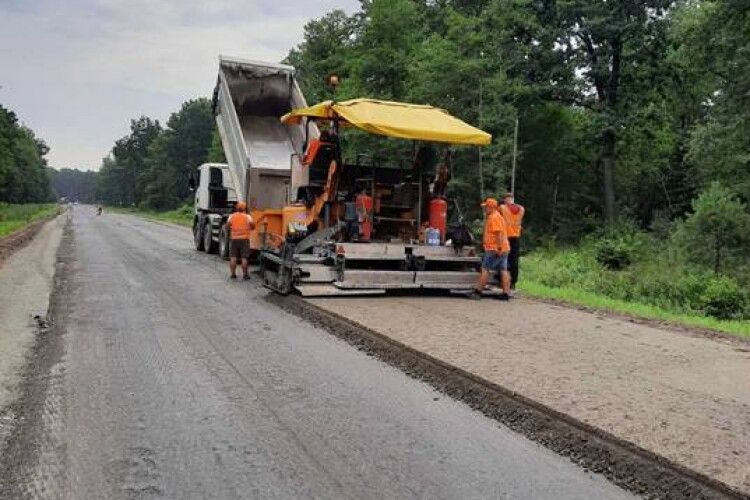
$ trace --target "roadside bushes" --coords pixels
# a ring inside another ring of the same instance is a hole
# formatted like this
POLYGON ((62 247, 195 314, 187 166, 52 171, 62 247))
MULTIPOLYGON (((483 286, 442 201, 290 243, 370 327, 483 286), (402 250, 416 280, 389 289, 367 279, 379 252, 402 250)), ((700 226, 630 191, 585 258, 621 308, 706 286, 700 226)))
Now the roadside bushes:
POLYGON ((589 237, 579 247, 559 249, 551 247, 536 250, 522 259, 522 281, 527 280, 551 287, 576 289, 616 299, 647 304, 678 312, 699 314, 724 319, 750 319, 750 300, 747 292, 738 280, 730 276, 714 273, 710 268, 693 263, 690 259, 684 259, 679 249, 674 249, 669 241, 657 240, 646 233, 621 231, 619 235, 610 233, 589 237))
POLYGON ((713 183, 692 202, 692 212, 683 220, 678 222, 672 234, 672 243, 684 253, 684 255, 700 265, 711 268, 717 274, 733 274, 747 265, 750 258, 750 214, 745 205, 732 190, 717 183, 713 183))
POLYGON ((0 237, 7 235, 35 221, 54 214, 58 209, 56 204, 9 204, 0 202, 0 237))
POLYGON ((699 298, 698 305, 704 314, 721 319, 743 319, 750 316, 750 306, 747 294, 735 280, 727 276, 716 275, 712 277, 707 283, 699 298))

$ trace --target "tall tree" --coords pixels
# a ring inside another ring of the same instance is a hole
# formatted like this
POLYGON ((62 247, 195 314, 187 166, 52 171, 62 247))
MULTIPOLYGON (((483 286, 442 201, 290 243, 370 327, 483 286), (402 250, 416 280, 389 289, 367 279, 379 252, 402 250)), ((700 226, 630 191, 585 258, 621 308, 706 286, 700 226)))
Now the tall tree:
POLYGON ((597 163, 601 171, 604 215, 611 222, 615 216, 615 183, 616 147, 618 132, 622 129, 623 117, 627 115, 629 102, 639 91, 639 83, 644 83, 644 75, 641 66, 654 70, 652 53, 658 52, 664 42, 665 33, 663 24, 666 20, 667 9, 673 4, 672 0, 568 0, 557 2, 545 2, 546 16, 554 21, 550 27, 556 34, 556 49, 566 56, 568 67, 574 68, 579 76, 577 87, 578 101, 595 112, 599 130, 600 149, 597 163))
POLYGON ((130 133, 115 142, 108 161, 103 163, 100 173, 100 189, 103 200, 109 203, 132 205, 140 204, 143 200, 145 186, 143 182, 143 177, 147 168, 146 161, 150 145, 154 142, 161 132, 161 128, 158 121, 143 116, 139 118, 131 120, 130 133))
POLYGON ((331 90, 326 86, 325 77, 330 74, 335 73, 343 77, 344 81, 349 80, 349 73, 351 50, 353 39, 358 26, 358 21, 356 17, 349 17, 341 10, 333 10, 319 19, 311 20, 305 25, 303 42, 297 47, 291 50, 285 61, 296 68, 298 80, 304 88, 306 97, 310 104, 331 98, 331 90))
POLYGON ((171 115, 167 122, 167 127, 150 145, 146 163, 148 169, 143 178, 145 190, 143 203, 147 206, 156 209, 169 209, 174 208, 187 199, 189 195, 187 180, 190 172, 207 159, 212 142, 214 123, 210 100, 203 98, 183 102, 181 109, 171 115))
POLYGON ((50 200, 51 194, 46 167, 47 163, 45 157, 49 150, 45 143, 34 135, 33 131, 19 124, 16 114, 0 105, 0 201, 15 203, 42 202, 50 200))
POLYGON ((682 14, 679 34, 684 42, 681 48, 681 55, 688 61, 693 71, 700 72, 703 77, 701 89, 703 93, 701 102, 703 114, 697 126, 693 128, 688 148, 688 161, 695 166, 701 185, 706 186, 715 178, 733 186, 746 199, 750 199, 750 115, 747 111, 750 106, 750 3, 742 0, 711 1, 691 2, 682 14))

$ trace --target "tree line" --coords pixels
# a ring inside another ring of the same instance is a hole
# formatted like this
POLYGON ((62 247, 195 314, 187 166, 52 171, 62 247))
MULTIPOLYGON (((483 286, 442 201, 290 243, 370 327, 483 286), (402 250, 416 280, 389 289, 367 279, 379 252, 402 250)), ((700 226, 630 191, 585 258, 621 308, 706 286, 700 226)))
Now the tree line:
MULTIPOLYGON (((449 192, 471 216, 479 216, 476 202, 483 196, 500 194, 510 188, 514 124, 519 123, 516 197, 527 206, 529 236, 573 242, 597 228, 624 218, 647 230, 691 213, 695 199, 715 182, 744 203, 750 198, 750 91, 750 4, 742 0, 471 0, 366 0, 352 16, 336 9, 306 24, 302 43, 291 50, 285 61, 295 66, 308 102, 365 96, 437 105, 493 134, 493 143, 484 149, 460 148, 455 155, 453 178, 449 192), (339 73, 342 83, 333 94, 324 81, 329 73, 339 73)), ((129 134, 116 141, 96 176, 96 188, 92 190, 93 174, 54 173, 57 190, 80 184, 80 192, 103 203, 171 209, 190 199, 185 180, 190 170, 202 162, 224 159, 208 98, 188 101, 163 124, 147 116, 132 120, 129 134)), ((0 150, 0 200, 36 200, 50 196, 44 182, 46 146, 3 108, 0 150), (23 164, 29 175, 18 175, 23 164)), ((403 144, 350 134, 349 150, 375 155, 400 154, 403 144)))
POLYGON ((45 157, 49 149, 42 139, 37 138, 32 130, 20 124, 15 113, 0 105, 0 202, 13 203, 38 203, 50 201, 53 197, 50 187, 50 180, 45 157))
POLYGON ((103 160, 98 171, 89 171, 72 168, 53 169, 48 167, 45 155, 50 151, 44 141, 36 137, 30 129, 20 124, 14 112, 0 106, 0 202, 15 203, 32 203, 47 202, 62 198, 83 203, 136 206, 157 210, 172 209, 185 202, 189 196, 187 179, 190 171, 204 161, 224 161, 223 152, 216 132, 209 98, 201 98, 184 102, 180 109, 171 115, 163 127, 158 121, 144 116, 131 120, 129 133, 115 142, 110 152, 103 160))
POLYGON ((528 207, 528 227, 538 234, 553 234, 563 241, 574 241, 598 226, 626 217, 644 228, 686 215, 694 199, 715 181, 745 200, 750 198, 750 76, 750 3, 743 0, 438 0, 363 0, 361 10, 350 16, 337 9, 305 25, 304 41, 286 57, 297 69, 307 100, 314 102, 334 96, 325 83, 326 74, 338 73, 343 81, 334 94, 337 100, 362 96, 427 103, 441 107, 493 134, 493 144, 482 151, 482 173, 476 149, 458 152, 451 194, 473 209, 482 195, 496 195, 509 189, 515 119, 519 121, 519 151, 516 186, 517 198, 528 207))
POLYGON ((188 180, 189 172, 205 161, 224 161, 223 152, 215 128, 210 99, 200 98, 184 102, 180 109, 170 116, 164 128, 157 120, 146 117, 131 120, 130 133, 115 142, 110 155, 104 159, 99 172, 97 191, 99 200, 105 204, 136 206, 157 210, 166 210, 175 208, 189 199, 188 180))

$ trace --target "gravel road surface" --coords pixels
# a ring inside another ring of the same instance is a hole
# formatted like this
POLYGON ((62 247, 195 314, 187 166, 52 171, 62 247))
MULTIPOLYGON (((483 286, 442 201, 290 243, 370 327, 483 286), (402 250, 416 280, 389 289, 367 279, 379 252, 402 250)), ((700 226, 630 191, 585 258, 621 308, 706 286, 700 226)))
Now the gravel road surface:
POLYGON ((377 302, 354 299, 310 299, 315 305, 363 325, 419 351, 492 382, 678 463, 750 494, 750 344, 740 339, 716 338, 659 328, 569 308, 519 298, 506 304, 490 299, 477 302, 445 297, 385 297, 377 302), (387 315, 378 313, 385 307, 387 315))
POLYGON ((13 493, 40 497, 85 498, 536 498, 629 498, 629 494, 575 465, 343 342, 268 304, 257 282, 229 282, 223 260, 193 251, 189 231, 124 215, 107 214, 98 218, 89 207, 76 207, 73 219, 73 241, 64 242, 61 253, 70 265, 58 295, 56 332, 64 345, 58 361, 50 364, 43 418, 14 457, 4 457, 14 481, 13 493))

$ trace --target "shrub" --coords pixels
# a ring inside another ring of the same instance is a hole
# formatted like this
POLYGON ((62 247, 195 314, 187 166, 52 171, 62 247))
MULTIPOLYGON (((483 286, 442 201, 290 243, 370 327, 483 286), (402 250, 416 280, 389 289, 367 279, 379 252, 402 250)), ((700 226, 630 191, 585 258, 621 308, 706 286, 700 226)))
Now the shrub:
POLYGON ((673 243, 696 263, 712 267, 717 274, 731 270, 742 264, 750 257, 750 215, 745 204, 737 198, 733 191, 716 183, 714 183, 692 202, 693 212, 683 221, 677 225, 672 239, 673 243))
POLYGON ((632 262, 632 249, 622 238, 605 238, 601 239, 595 243, 595 255, 596 261, 604 267, 611 270, 622 270, 629 266, 632 262))
POLYGON ((746 317, 748 313, 748 299, 747 295, 737 282, 733 279, 727 276, 714 276, 707 280, 704 290, 701 294, 699 304, 702 311, 707 315, 722 319, 742 319, 746 317))

